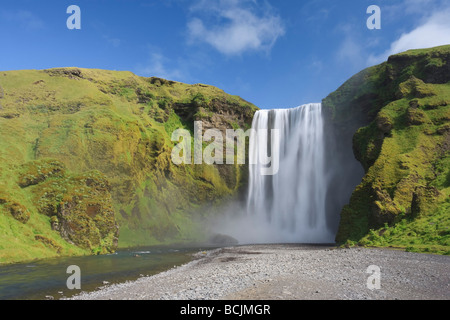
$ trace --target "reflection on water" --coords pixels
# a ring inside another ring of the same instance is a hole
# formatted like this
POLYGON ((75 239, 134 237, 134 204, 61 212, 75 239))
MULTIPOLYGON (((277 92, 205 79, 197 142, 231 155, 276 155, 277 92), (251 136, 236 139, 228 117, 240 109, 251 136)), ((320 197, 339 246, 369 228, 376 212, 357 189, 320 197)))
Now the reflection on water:
POLYGON ((109 284, 121 282, 128 280, 134 280, 142 276, 152 275, 157 273, 185 263, 192 259, 192 253, 197 252, 200 248, 182 248, 152 247, 151 248, 127 249, 118 251, 114 254, 97 256, 74 257, 50 259, 29 263, 0 266, 0 299, 45 299, 47 295, 59 299, 63 297, 69 297, 84 291, 92 291, 108 282, 109 284), (81 270, 81 290, 69 290, 66 286, 67 279, 71 274, 65 273, 69 265, 78 265, 81 270))

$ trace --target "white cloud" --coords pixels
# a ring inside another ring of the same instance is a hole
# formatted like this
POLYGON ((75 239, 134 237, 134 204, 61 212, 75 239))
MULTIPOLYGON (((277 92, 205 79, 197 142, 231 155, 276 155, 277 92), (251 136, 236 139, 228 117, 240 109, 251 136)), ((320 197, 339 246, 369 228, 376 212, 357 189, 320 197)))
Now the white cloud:
POLYGON ((362 57, 362 48, 359 42, 357 42, 352 38, 349 36, 347 36, 341 45, 337 52, 337 58, 342 61, 358 66, 360 65, 362 57))
POLYGON ((361 35, 357 28, 355 28, 353 24, 349 23, 344 23, 336 25, 334 31, 338 36, 336 37, 342 39, 338 45, 335 50, 333 50, 335 59, 337 64, 344 65, 349 72, 355 72, 366 66, 365 65, 365 54, 366 47, 365 42, 367 41, 361 39, 361 35))
POLYGON ((15 25, 27 30, 31 30, 42 29, 44 26, 44 22, 40 18, 30 11, 22 10, 12 11, 4 10, 0 12, 0 19, 7 22, 15 23, 15 25))
POLYGON ((107 35, 103 35, 103 38, 111 45, 115 48, 117 48, 121 45, 122 41, 120 39, 116 38, 112 38, 107 35))
POLYGON ((382 11, 383 20, 387 19, 389 22, 398 20, 399 18, 403 18, 406 16, 416 15, 414 16, 422 16, 426 13, 434 12, 438 9, 444 7, 447 0, 404 0, 399 2, 390 4, 387 3, 381 7, 382 11))
POLYGON ((449 44, 450 44, 450 8, 445 10, 437 12, 432 15, 423 23, 410 32, 402 34, 399 38, 390 45, 390 48, 380 55, 370 55, 367 63, 371 65, 383 62, 391 55, 412 49, 426 48, 449 44))
POLYGON ((136 73, 143 76, 153 77, 157 77, 165 79, 179 81, 183 81, 185 78, 184 74, 179 70, 172 67, 174 64, 170 59, 166 57, 157 50, 153 50, 150 54, 148 62, 143 66, 138 66, 136 73))
POLYGON ((285 31, 283 24, 280 17, 272 13, 267 3, 262 3, 255 0, 201 0, 191 7, 191 11, 195 14, 201 14, 203 19, 196 17, 192 18, 187 24, 189 37, 192 42, 204 42, 210 45, 220 52, 226 55, 239 55, 245 52, 252 51, 269 51, 280 36, 284 35, 285 31))

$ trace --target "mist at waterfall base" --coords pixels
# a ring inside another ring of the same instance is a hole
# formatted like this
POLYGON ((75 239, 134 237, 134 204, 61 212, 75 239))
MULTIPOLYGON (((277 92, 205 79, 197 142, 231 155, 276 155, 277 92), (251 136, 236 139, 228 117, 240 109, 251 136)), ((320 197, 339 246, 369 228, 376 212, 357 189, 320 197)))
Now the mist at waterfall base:
POLYGON ((335 145, 336 139, 333 130, 327 130, 320 102, 289 109, 263 110, 257 111, 253 119, 249 150, 249 177, 247 195, 245 202, 235 203, 227 208, 226 212, 214 223, 214 232, 234 237, 241 244, 276 243, 334 243, 339 221, 340 212, 344 204, 348 203, 352 191, 362 176, 361 167, 353 157, 348 157, 349 150, 346 150, 347 155, 343 156, 341 150, 335 145), (269 165, 263 165, 261 160, 272 156, 272 165, 277 152, 279 156, 278 170, 272 175, 262 175, 269 165), (277 131, 279 139, 270 139, 272 131, 277 131), (255 134, 262 131, 267 131, 265 135, 255 134))

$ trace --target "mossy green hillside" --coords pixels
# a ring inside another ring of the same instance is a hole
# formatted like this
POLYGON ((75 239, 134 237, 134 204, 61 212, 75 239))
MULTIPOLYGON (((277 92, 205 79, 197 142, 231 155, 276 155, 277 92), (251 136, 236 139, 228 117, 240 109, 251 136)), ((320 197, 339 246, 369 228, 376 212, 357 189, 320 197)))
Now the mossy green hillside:
MULTIPOLYGON (((63 238, 60 232, 53 227, 59 221, 54 221, 59 210, 55 209, 55 212, 50 215, 39 214, 36 205, 36 194, 30 190, 39 191, 39 185, 47 180, 57 184, 67 178, 66 171, 60 171, 56 174, 56 167, 63 169, 62 164, 51 160, 29 163, 25 166, 18 166, 11 170, 0 170, 0 178, 0 263, 6 263, 50 257, 61 255, 82 255, 93 254, 96 250, 105 251, 108 247, 112 252, 115 247, 113 243, 97 244, 97 247, 85 246, 81 247, 63 238)), ((70 226, 66 226, 60 230, 70 230, 70 226)), ((90 230, 99 230, 94 224, 90 230)), ((47 199, 47 195, 42 195, 42 199, 47 199)), ((55 203, 55 207, 60 205, 55 203)))
POLYGON ((349 204, 342 209, 339 231, 336 238, 339 243, 358 243, 363 245, 396 246, 410 250, 443 253, 449 253, 450 243, 450 182, 450 45, 436 48, 410 51, 390 57, 386 63, 366 69, 348 81, 339 89, 324 100, 324 105, 333 121, 339 128, 350 128, 356 132, 353 137, 353 149, 356 157, 364 167, 366 173, 361 183, 354 191, 349 204))
POLYGON ((221 129, 249 128, 256 106, 236 96, 230 95, 215 87, 200 84, 190 85, 158 78, 139 77, 130 72, 72 68, 0 72, 1 95, 0 100, 0 183, 5 195, 15 200, 0 204, 4 229, 1 252, 10 252, 9 243, 19 243, 31 253, 3 259, 9 261, 42 256, 41 251, 33 249, 34 245, 45 246, 42 241, 36 241, 33 233, 38 233, 57 242, 62 248, 59 253, 48 244, 47 255, 109 251, 114 240, 114 223, 120 225, 119 246, 143 245, 198 240, 202 235, 200 224, 220 201, 235 196, 245 183, 246 168, 240 165, 174 165, 171 160, 171 152, 175 142, 171 141, 171 133, 178 128, 193 130, 193 121, 202 120, 204 129, 215 128, 221 129), (68 216, 86 216, 90 218, 82 222, 91 235, 86 239, 77 238, 82 232, 66 234, 54 228, 64 214, 68 216), (99 211, 111 228, 109 234, 101 230, 102 221, 93 221, 99 211), (89 174, 106 187, 86 185, 89 174), (35 161, 46 161, 47 165, 40 163, 37 170, 35 161), (110 212, 114 212, 114 222, 110 218, 110 212), (22 217, 16 221, 12 214, 22 217), (17 238, 22 227, 24 233, 17 238), (27 220, 24 225, 20 220, 27 220))

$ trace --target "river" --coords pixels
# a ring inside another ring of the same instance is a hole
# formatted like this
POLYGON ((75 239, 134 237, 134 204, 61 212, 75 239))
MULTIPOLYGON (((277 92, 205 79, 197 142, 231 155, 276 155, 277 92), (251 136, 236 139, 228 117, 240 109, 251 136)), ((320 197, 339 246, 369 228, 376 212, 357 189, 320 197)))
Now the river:
POLYGON ((142 276, 152 275, 186 263, 192 260, 192 254, 202 249, 198 247, 141 247, 143 248, 123 249, 113 254, 93 256, 69 257, 40 260, 35 262, 14 264, 0 267, 0 300, 25 300, 56 299, 73 296, 82 292, 92 291, 104 285, 134 280, 142 276), (81 273, 81 289, 68 290, 66 283, 71 274, 67 272, 67 268, 72 265, 79 266, 81 273))

